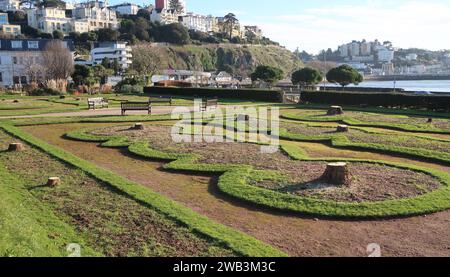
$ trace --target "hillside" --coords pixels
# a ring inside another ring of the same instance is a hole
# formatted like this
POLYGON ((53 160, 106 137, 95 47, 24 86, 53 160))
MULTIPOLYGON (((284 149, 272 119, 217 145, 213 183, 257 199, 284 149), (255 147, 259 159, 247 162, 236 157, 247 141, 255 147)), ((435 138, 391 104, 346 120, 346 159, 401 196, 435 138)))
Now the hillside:
POLYGON ((133 47, 133 52, 140 51, 145 51, 150 52, 158 57, 160 61, 159 66, 160 70, 168 69, 169 66, 175 69, 181 69, 211 71, 223 71, 232 72, 237 75, 247 76, 259 65, 269 65, 282 69, 287 77, 294 70, 302 66, 301 61, 291 52, 284 48, 276 46, 247 45, 225 44, 189 45, 183 46, 179 46, 157 43, 151 44, 139 44, 133 47))

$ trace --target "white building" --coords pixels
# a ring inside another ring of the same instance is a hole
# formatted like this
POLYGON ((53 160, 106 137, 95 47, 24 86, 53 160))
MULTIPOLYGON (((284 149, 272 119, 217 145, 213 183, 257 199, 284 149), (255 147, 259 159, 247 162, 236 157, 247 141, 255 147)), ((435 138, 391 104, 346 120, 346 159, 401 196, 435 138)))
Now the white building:
POLYGON ((244 25, 245 33, 250 32, 254 34, 258 39, 261 39, 263 35, 262 32, 262 30, 257 26, 247 26, 249 25, 245 26, 244 25))
POLYGON ((92 2, 82 3, 75 7, 72 11, 72 16, 74 20, 79 21, 85 21, 89 27, 89 31, 93 31, 98 29, 105 28, 117 29, 119 24, 118 25, 117 15, 115 11, 110 9, 102 2, 94 1, 90 1, 92 2))
POLYGON ((359 56, 360 54, 360 43, 356 42, 352 42, 350 45, 349 49, 350 55, 351 56, 359 56))
POLYGON ((160 10, 156 9, 153 9, 150 15, 150 20, 153 22, 158 22, 162 24, 166 24, 179 23, 179 19, 180 15, 173 10, 164 9, 160 10))
POLYGON ((125 69, 129 67, 132 62, 132 50, 130 46, 128 46, 126 42, 102 42, 95 45, 95 48, 91 50, 91 65, 97 65, 101 64, 104 59, 108 59, 110 63, 113 63, 115 59, 119 64, 121 69, 125 69))
POLYGON ((20 5, 21 1, 19 0, 0 0, 0 10, 3 11, 13 11, 20 10, 20 5))
MULTIPOLYGON (((34 67, 38 68, 42 63, 42 53, 45 49, 46 45, 55 40, 43 39, 0 39, 0 85, 7 87, 10 87, 14 85, 23 85, 29 83, 31 78, 30 75, 30 68, 34 67)), ((73 53, 74 49, 71 41, 62 41, 63 45, 68 48, 73 53)), ((35 70, 38 75, 43 70, 35 70)))
POLYGON ((210 15, 206 16, 192 13, 187 13, 187 14, 178 18, 180 23, 190 30, 194 30, 208 33, 211 32, 217 32, 218 30, 218 22, 217 18, 210 15))
POLYGON ((122 3, 124 4, 114 5, 116 6, 112 6, 109 8, 113 10, 117 13, 125 15, 136 15, 138 12, 140 8, 138 5, 131 3, 122 3))
POLYGON ((383 48, 379 49, 377 53, 378 53, 378 61, 381 62, 385 62, 389 63, 393 61, 394 59, 394 51, 386 48, 383 48))
POLYGON ((349 51, 349 49, 348 44, 343 44, 345 45, 341 45, 339 48, 340 56, 343 57, 348 57, 349 51))
POLYGON ((63 32, 64 34, 68 34, 72 29, 71 24, 72 19, 67 17, 64 9, 56 8, 37 8, 33 9, 27 9, 27 15, 28 25, 45 33, 51 33, 56 30, 63 32))
POLYGON ((360 52, 361 56, 370 56, 372 52, 372 44, 369 42, 363 41, 361 44, 360 48, 360 52))
POLYGON ((406 60, 410 61, 414 61, 417 60, 418 56, 418 55, 414 53, 410 53, 412 54, 409 54, 406 56, 406 60))

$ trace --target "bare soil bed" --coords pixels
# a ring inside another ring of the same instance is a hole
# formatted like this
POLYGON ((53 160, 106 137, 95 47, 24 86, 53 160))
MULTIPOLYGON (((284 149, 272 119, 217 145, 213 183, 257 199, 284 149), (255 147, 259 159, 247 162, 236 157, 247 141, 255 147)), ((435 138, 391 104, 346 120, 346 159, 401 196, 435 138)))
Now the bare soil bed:
POLYGON ((95 249, 107 256, 227 256, 234 255, 233 252, 194 234, 189 230, 164 217, 156 211, 142 205, 131 199, 112 190, 106 185, 91 178, 79 170, 63 164, 43 153, 27 145, 24 152, 6 152, 9 143, 16 140, 0 131, 0 161, 7 166, 7 169, 28 182, 28 188, 34 196, 56 211, 57 215, 83 233, 88 243, 95 249), (61 178, 62 184, 54 189, 44 186, 49 176, 57 176, 61 178))
POLYGON ((132 141, 148 140, 154 149, 170 152, 181 153, 193 153, 202 156, 199 162, 213 164, 242 164, 251 165, 259 169, 266 169, 279 171, 288 177, 285 183, 270 181, 261 182, 253 185, 264 187, 286 193, 332 200, 356 202, 367 201, 379 201, 389 199, 395 199, 420 195, 440 187, 440 182, 436 179, 429 175, 409 170, 400 169, 387 166, 365 163, 350 163, 349 167, 352 175, 350 186, 337 186, 323 183, 320 179, 326 167, 326 162, 304 161, 294 161, 282 152, 271 154, 262 154, 259 145, 244 143, 208 143, 204 142, 180 143, 174 143, 170 135, 170 127, 164 126, 146 125, 144 131, 131 130, 129 126, 107 127, 94 130, 91 134, 104 135, 119 135, 128 137, 132 141))
POLYGON ((375 134, 356 129, 350 128, 349 132, 341 133, 336 132, 336 128, 332 127, 313 127, 301 124, 291 123, 282 123, 280 127, 287 129, 289 132, 311 136, 321 136, 344 135, 351 141, 357 143, 370 143, 392 145, 404 147, 417 148, 445 152, 450 152, 450 142, 434 140, 430 140, 418 137, 406 135, 401 135, 389 133, 383 134, 379 133, 375 134))

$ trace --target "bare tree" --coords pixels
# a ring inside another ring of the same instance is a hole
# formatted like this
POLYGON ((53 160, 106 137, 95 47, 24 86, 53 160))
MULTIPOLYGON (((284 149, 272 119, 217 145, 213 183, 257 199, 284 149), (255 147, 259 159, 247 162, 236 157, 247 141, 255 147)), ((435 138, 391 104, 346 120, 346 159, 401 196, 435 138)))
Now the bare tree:
MULTIPOLYGON (((73 56, 70 50, 65 46, 63 41, 55 40, 47 43, 42 54, 42 65, 44 69, 45 79, 47 83, 67 84, 67 79, 70 77, 74 70, 73 56), (55 82, 48 82, 53 81, 55 82)), ((65 90, 65 88, 59 87, 57 88, 61 90, 65 90)))
POLYGON ((155 49, 148 44, 140 44, 133 47, 133 60, 132 67, 135 71, 149 79, 151 78, 151 76, 158 72, 161 66, 161 59, 159 53, 157 53, 155 49))
POLYGON ((31 56, 26 58, 25 58, 23 62, 24 68, 24 72, 27 76, 31 84, 32 83, 38 83, 43 81, 42 78, 43 78, 44 68, 40 62, 41 61, 39 57, 35 56, 31 56))

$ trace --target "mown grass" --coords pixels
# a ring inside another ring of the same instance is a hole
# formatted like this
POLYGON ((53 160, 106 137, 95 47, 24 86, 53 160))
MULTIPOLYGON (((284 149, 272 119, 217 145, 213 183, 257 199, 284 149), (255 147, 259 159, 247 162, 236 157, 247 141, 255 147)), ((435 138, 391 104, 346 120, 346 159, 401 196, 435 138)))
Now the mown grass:
MULTIPOLYGON (((339 161, 371 163, 418 171, 438 178, 442 183, 442 187, 434 191, 417 197, 376 202, 346 203, 290 195, 266 189, 253 186, 252 182, 264 180, 282 180, 283 176, 277 172, 265 170, 257 170, 248 165, 212 164, 205 164, 195 163, 200 158, 196 155, 165 153, 154 149, 146 142, 136 142, 129 145, 128 150, 137 155, 148 158, 166 160, 170 162, 163 167, 167 169, 182 171, 223 173, 219 178, 218 187, 224 193, 238 199, 258 205, 284 211, 294 212, 316 216, 351 218, 380 218, 409 216, 426 214, 445 210, 450 208, 450 174, 441 171, 415 166, 389 162, 358 159, 330 159, 326 158, 314 159, 307 157, 304 151, 287 144, 282 144, 281 148, 293 159, 309 161, 339 161)), ((84 141, 95 141, 95 136, 88 134, 84 131, 77 131, 67 135, 72 138, 84 141)), ((112 145, 107 136, 98 136, 97 141, 106 143, 105 145, 112 145)), ((117 137, 113 137, 112 141, 118 141, 117 137)))
MULTIPOLYGON (((396 145, 393 143, 373 143, 353 142, 344 134, 320 135, 310 135, 293 133, 288 131, 287 129, 281 128, 280 131, 280 138, 287 140, 309 142, 318 142, 330 144, 332 147, 339 148, 363 150, 375 151, 381 153, 394 154, 440 162, 446 164, 450 164, 450 153, 420 148, 407 147, 396 145)), ((441 141, 447 141, 440 139, 421 136, 421 139, 441 141)), ((395 135, 392 135, 391 140, 395 142, 396 139, 400 140, 401 138, 395 135)), ((376 132, 371 132, 376 136, 376 132)))
POLYGON ((286 119, 299 121, 312 122, 338 122, 353 126, 366 127, 377 127, 395 130, 410 132, 427 133, 446 134, 450 134, 450 130, 437 128, 430 124, 425 124, 417 125, 405 123, 384 122, 370 121, 362 121, 347 115, 327 116, 315 114, 300 114, 296 112, 283 113, 285 114, 280 115, 281 118, 286 119))
POLYGON ((67 246, 72 243, 76 243, 80 245, 83 256, 96 256, 101 254, 91 249, 84 241, 82 237, 77 234, 73 228, 58 218, 52 211, 33 196, 26 188, 25 182, 7 170, 5 165, 0 162, 0 223, 1 227, 0 238, 0 256, 17 257, 45 257, 52 256, 56 257, 67 256, 71 253, 67 251, 67 246))
POLYGON ((253 257, 272 256, 285 256, 286 254, 254 238, 243 233, 215 222, 204 216, 200 215, 189 209, 136 183, 130 181, 107 170, 98 167, 58 148, 50 145, 11 125, 3 123, 0 126, 7 132, 55 157, 84 171, 96 179, 105 183, 134 199, 149 206, 168 217, 184 225, 192 231, 198 233, 211 239, 232 250, 240 255, 253 257))

